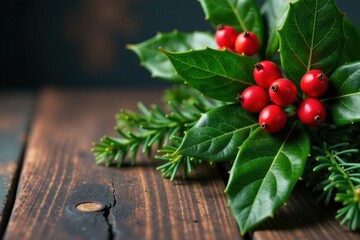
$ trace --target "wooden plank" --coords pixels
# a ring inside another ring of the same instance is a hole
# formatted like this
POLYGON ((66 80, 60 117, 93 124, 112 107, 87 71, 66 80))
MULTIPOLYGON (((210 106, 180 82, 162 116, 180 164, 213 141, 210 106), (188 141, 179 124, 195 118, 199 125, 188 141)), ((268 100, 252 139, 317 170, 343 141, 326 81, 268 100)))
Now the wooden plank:
POLYGON ((5 228, 9 214, 10 214, 15 195, 18 175, 18 170, 21 164, 21 159, 27 132, 33 109, 34 94, 29 92, 6 92, 2 91, 0 94, 0 239, 5 228))
POLYGON ((299 184, 295 189, 287 205, 281 207, 278 213, 274 215, 274 218, 270 219, 263 223, 258 230, 254 232, 253 237, 254 240, 268 240, 277 239, 298 240, 302 239, 306 240, 319 239, 335 240, 342 239, 346 239, 351 240, 360 239, 360 234, 355 232, 350 232, 344 227, 340 226, 338 222, 334 218, 334 210, 329 207, 327 210, 325 206, 318 204, 310 192, 299 184))
POLYGON ((160 98, 160 91, 70 91, 49 89, 45 91, 42 95, 29 140, 20 181, 17 199, 5 234, 4 239, 203 239, 239 239, 239 232, 226 207, 226 200, 223 193, 224 183, 214 168, 201 169, 188 181, 179 180, 172 182, 162 178, 160 173, 155 170, 156 162, 146 159, 139 162, 138 166, 119 169, 96 166, 90 150, 92 142, 100 138, 104 133, 113 134, 114 116, 119 107, 134 109, 136 101, 141 100, 146 103, 151 103, 160 98), (100 211, 90 212, 80 212, 76 210, 77 203, 91 203, 83 206, 85 210, 99 207, 100 211))

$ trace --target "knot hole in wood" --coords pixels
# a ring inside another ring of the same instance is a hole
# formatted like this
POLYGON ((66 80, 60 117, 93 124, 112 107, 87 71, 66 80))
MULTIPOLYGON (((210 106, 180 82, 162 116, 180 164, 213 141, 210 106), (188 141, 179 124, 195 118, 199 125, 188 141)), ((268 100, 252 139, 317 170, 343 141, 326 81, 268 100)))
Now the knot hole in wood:
POLYGON ((100 212, 104 210, 105 208, 105 204, 99 202, 93 201, 89 201, 87 202, 83 202, 76 204, 75 209, 80 212, 100 212))

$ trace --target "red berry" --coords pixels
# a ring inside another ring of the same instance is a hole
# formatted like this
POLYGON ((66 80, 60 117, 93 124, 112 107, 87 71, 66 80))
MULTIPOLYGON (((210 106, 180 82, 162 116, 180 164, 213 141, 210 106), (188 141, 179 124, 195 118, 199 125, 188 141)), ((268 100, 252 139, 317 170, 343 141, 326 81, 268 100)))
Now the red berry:
POLYGON ((265 60, 267 61, 263 61, 256 64, 253 73, 254 79, 256 83, 260 86, 264 88, 269 88, 273 81, 274 81, 282 77, 282 74, 280 70, 277 65, 273 62, 269 61, 265 60))
POLYGON ((329 81, 328 77, 321 71, 319 70, 311 70, 305 74, 302 78, 300 83, 300 87, 303 93, 311 97, 318 97, 324 94, 326 91, 328 87, 329 81))
POLYGON ((269 91, 270 99, 276 104, 280 106, 285 106, 291 104, 296 100, 297 96, 297 89, 294 83, 288 79, 284 78, 282 78, 275 80, 270 86, 269 91))
POLYGON ((246 88, 238 98, 243 108, 247 111, 254 113, 260 112, 263 108, 267 106, 269 102, 269 97, 267 92, 262 88, 258 86, 251 86, 247 88, 246 88))
POLYGON ((238 35, 235 42, 235 48, 236 52, 240 54, 244 54, 248 56, 251 56, 257 53, 260 47, 260 44, 258 39, 256 35, 252 32, 243 32, 238 35))
POLYGON ((234 49, 235 45, 235 41, 238 35, 238 32, 233 27, 229 26, 225 26, 219 25, 215 34, 215 40, 220 48, 224 47, 228 49, 234 49))
POLYGON ((319 100, 313 98, 309 98, 301 102, 298 108, 298 115, 302 123, 308 126, 318 126, 322 124, 325 120, 327 115, 326 110, 324 106, 319 100))
POLYGON ((270 133, 274 133, 279 131, 283 129, 286 124, 287 118, 285 111, 280 107, 276 105, 271 105, 266 107, 261 111, 261 112, 259 116, 259 124, 263 130, 270 133))

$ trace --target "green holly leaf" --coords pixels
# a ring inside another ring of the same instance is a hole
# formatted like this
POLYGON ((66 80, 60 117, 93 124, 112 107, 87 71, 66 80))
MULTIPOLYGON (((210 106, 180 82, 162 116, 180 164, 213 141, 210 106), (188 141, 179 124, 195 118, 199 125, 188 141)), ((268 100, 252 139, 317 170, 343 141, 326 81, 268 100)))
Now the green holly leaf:
POLYGON ((254 84, 254 81, 252 77, 255 62, 255 60, 249 57, 233 53, 226 50, 216 50, 208 48, 202 50, 190 51, 178 53, 174 52, 170 52, 163 49, 162 50, 171 62, 179 75, 185 79, 187 83, 204 94, 205 95, 221 101, 231 102, 235 102, 237 95, 243 91, 247 87, 254 84))
POLYGON ((220 107, 203 114, 195 126, 186 133, 184 139, 177 152, 182 155, 185 155, 202 159, 212 162, 231 160, 235 159, 239 147, 242 143, 249 135, 253 128, 258 127, 257 119, 251 114, 247 112, 238 104, 233 104, 220 107))
POLYGON ((232 26, 240 32, 247 31, 251 31, 255 33, 259 39, 261 44, 263 37, 263 27, 262 20, 259 8, 255 0, 200 0, 201 5, 206 15, 206 19, 216 26, 220 24, 225 25, 232 26))
POLYGON ((175 31, 170 33, 159 33, 154 37, 148 40, 138 44, 132 44, 127 46, 130 50, 134 51, 141 60, 141 64, 146 68, 152 73, 152 77, 156 77, 160 78, 174 82, 183 82, 184 80, 179 76, 175 74, 175 70, 172 65, 166 57, 159 50, 160 47, 168 49, 169 51, 180 52, 186 51, 192 49, 202 49, 206 47, 215 47, 217 46, 214 40, 214 36, 209 33, 200 32, 188 33, 183 33, 175 31))
POLYGON ((345 41, 343 22, 344 15, 339 10, 334 0, 299 0, 294 3, 290 3, 290 9, 283 25, 279 31, 280 41, 280 56, 283 69, 288 77, 298 85, 304 73, 312 69, 320 69, 329 75, 336 69, 341 58, 343 52, 345 41))
POLYGON ((330 79, 332 86, 335 90, 335 95, 332 97, 323 100, 323 102, 327 104, 331 114, 334 122, 339 125, 343 125, 351 123, 360 121, 360 62, 355 62, 340 67, 331 75, 330 79))
POLYGON ((226 190, 229 206, 238 224, 242 234, 252 229, 257 225, 268 217, 273 215, 277 209, 287 201, 295 184, 302 175, 307 157, 310 151, 310 144, 309 135, 301 123, 298 121, 291 124, 280 133, 274 134, 269 134, 265 132, 260 128, 254 131, 247 140, 243 143, 233 166, 230 172, 230 176, 226 190))
POLYGON ((261 12, 264 17, 267 31, 267 42, 265 52, 266 59, 271 59, 275 53, 279 48, 279 36, 277 31, 282 25, 287 15, 289 8, 289 3, 297 0, 266 0, 261 8, 261 12))
POLYGON ((352 62, 360 60, 360 43, 359 45, 360 39, 360 31, 356 24, 351 21, 348 17, 345 17, 344 20, 345 34, 346 32, 347 39, 344 51, 343 56, 342 62, 352 62))

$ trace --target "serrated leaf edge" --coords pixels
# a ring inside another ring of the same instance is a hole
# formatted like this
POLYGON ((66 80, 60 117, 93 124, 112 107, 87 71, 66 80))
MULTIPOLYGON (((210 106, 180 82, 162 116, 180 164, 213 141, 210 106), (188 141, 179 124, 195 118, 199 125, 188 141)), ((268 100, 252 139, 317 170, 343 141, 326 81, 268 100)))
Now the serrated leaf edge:
MULTIPOLYGON (((244 55, 240 55, 232 52, 226 49, 224 50, 216 50, 212 48, 206 46, 205 48, 198 50, 193 50, 191 49, 187 51, 181 52, 173 52, 165 50, 166 49, 159 47, 160 51, 164 53, 169 59, 172 58, 172 55, 177 55, 189 53, 194 52, 198 52, 206 50, 219 51, 224 51, 241 56, 245 56, 244 55)), ((211 72, 210 70, 206 71, 204 69, 196 67, 196 66, 188 64, 189 63, 181 62, 183 63, 197 69, 199 69, 203 71, 211 73, 218 76, 232 80, 232 81, 247 85, 251 86, 253 83, 240 80, 226 75, 224 75, 217 73, 211 72)))

